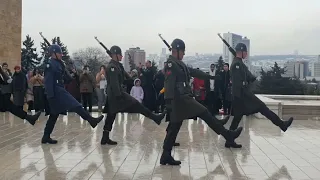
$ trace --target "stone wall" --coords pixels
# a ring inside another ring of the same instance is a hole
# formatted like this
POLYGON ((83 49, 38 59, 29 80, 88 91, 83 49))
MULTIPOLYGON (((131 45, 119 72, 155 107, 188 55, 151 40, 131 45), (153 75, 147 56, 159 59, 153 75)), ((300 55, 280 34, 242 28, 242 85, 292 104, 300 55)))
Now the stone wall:
POLYGON ((22 0, 0 0, 0 63, 6 62, 9 64, 9 68, 12 70, 15 65, 21 65, 21 40, 22 18, 22 0))

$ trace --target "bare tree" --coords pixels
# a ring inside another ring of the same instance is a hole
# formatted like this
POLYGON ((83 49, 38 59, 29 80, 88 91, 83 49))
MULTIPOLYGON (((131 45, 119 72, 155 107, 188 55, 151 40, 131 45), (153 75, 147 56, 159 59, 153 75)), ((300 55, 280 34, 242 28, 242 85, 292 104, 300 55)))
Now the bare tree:
POLYGON ((93 73, 97 73, 98 72, 101 65, 106 65, 109 61, 110 58, 108 56, 104 51, 97 47, 88 47, 86 48, 77 50, 79 51, 74 52, 72 56, 75 63, 83 67, 84 65, 88 65, 93 73))

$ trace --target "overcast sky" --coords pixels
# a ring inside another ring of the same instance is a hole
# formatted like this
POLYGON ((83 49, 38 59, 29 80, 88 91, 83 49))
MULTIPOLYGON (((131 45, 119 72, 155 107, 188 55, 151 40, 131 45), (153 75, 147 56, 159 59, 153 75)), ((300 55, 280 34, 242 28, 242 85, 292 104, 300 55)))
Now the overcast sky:
POLYGON ((22 39, 29 33, 35 40, 38 46, 41 40, 38 32, 42 31, 48 39, 55 36, 60 36, 62 41, 68 46, 69 51, 73 52, 80 48, 98 45, 92 36, 98 36, 100 40, 104 42, 106 46, 119 45, 123 50, 133 46, 138 46, 146 50, 147 54, 160 53, 164 45, 156 34, 161 33, 169 43, 175 38, 182 38, 186 44, 186 53, 191 56, 195 53, 222 53, 222 41, 217 37, 216 33, 231 32, 245 36, 251 39, 251 55, 268 54, 292 54, 296 49, 301 54, 320 54, 320 0, 217 0, 56 0, 52 1, 46 0, 23 0, 23 20, 22 39))

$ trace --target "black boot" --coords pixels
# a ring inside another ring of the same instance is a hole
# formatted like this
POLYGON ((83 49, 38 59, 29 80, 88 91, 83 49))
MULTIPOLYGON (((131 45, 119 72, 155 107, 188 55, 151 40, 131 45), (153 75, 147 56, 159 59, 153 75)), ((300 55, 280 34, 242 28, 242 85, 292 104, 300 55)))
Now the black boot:
POLYGON ((42 138, 42 139, 41 143, 44 144, 48 144, 46 143, 51 144, 56 144, 59 142, 56 140, 54 140, 50 138, 50 135, 44 135, 42 138))
POLYGON ((36 124, 35 123, 38 119, 41 114, 40 110, 39 113, 38 111, 35 115, 31 115, 27 114, 25 119, 32 125, 36 124))
POLYGON ((166 151, 164 150, 160 159, 160 164, 163 165, 168 165, 166 164, 171 165, 176 165, 174 166, 179 165, 181 164, 181 161, 179 161, 173 160, 175 159, 171 156, 171 152, 170 151, 166 151))
POLYGON ((225 146, 227 148, 242 148, 242 145, 241 144, 237 144, 237 143, 233 141, 234 142, 226 141, 225 146))
POLYGON ((166 114, 166 112, 164 112, 160 114, 156 114, 152 113, 149 118, 153 120, 156 124, 160 125, 162 120, 162 118, 163 120, 166 114))
POLYGON ((100 121, 103 120, 104 116, 105 115, 101 115, 97 118, 92 117, 89 121, 88 119, 88 121, 92 128, 95 128, 100 121))
POLYGON ((180 146, 180 143, 175 142, 173 146, 180 146))
POLYGON ((283 123, 280 127, 283 132, 287 132, 285 131, 287 130, 290 125, 291 127, 291 125, 293 121, 293 117, 290 117, 289 120, 283 122, 283 123))
POLYGON ((117 142, 113 141, 109 138, 109 131, 105 131, 107 130, 103 131, 103 136, 101 140, 101 145, 109 144, 110 145, 117 145, 117 142))
POLYGON ((233 131, 234 130, 226 130, 225 128, 225 130, 221 132, 221 134, 227 141, 234 142, 234 141, 241 133, 243 129, 244 128, 241 127, 237 128, 237 129, 233 131))

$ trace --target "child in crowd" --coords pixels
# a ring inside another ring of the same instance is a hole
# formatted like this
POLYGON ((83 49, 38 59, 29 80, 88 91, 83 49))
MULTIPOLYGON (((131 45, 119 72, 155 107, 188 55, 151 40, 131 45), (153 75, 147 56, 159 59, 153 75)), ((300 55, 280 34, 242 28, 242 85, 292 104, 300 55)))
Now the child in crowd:
POLYGON ((130 95, 136 99, 137 99, 141 104, 144 97, 144 92, 141 86, 141 83, 140 78, 139 80, 138 78, 134 80, 134 86, 131 88, 130 95))

